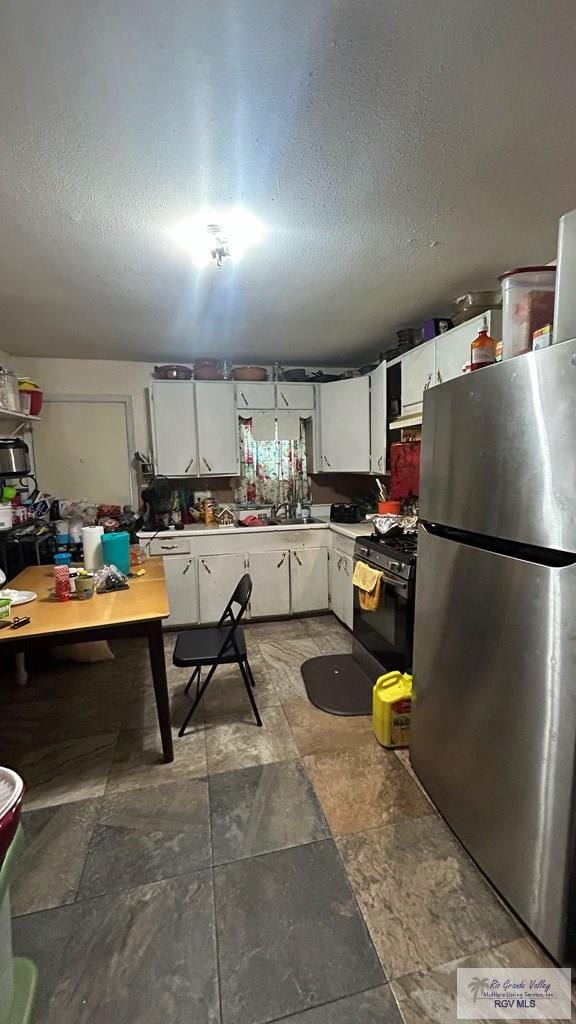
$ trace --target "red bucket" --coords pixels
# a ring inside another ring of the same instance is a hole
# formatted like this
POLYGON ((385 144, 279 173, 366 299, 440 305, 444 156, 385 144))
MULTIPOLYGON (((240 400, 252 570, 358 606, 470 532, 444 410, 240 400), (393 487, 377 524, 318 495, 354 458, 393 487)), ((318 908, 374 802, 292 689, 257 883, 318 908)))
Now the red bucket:
POLYGON ((20 776, 9 768, 0 767, 0 865, 1 865, 13 839, 19 824, 24 790, 24 783, 20 776))

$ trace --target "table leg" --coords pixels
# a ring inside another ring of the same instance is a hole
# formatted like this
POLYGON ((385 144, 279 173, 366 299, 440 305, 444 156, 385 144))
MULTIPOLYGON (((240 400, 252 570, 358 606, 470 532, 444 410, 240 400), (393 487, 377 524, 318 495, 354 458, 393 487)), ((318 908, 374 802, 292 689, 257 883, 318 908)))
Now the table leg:
POLYGON ((19 686, 25 686, 28 682, 28 675, 26 667, 25 656, 24 652, 18 652, 14 656, 16 675, 16 681, 19 686))
POLYGON ((173 762, 174 757, 170 710, 165 660, 162 625, 160 621, 151 622, 148 632, 149 652, 162 744, 165 763, 173 762))

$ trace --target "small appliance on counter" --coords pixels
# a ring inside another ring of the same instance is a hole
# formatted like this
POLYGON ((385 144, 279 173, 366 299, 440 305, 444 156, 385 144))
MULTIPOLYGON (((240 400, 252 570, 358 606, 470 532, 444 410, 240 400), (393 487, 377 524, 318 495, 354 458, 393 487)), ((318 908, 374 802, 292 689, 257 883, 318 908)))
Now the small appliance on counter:
POLYGON ((361 517, 359 509, 357 505, 352 503, 333 503, 330 509, 330 521, 338 523, 346 523, 353 524, 361 521, 361 517))
POLYGON ((29 450, 25 442, 18 438, 0 438, 0 480, 29 475, 31 471, 29 457, 29 450))

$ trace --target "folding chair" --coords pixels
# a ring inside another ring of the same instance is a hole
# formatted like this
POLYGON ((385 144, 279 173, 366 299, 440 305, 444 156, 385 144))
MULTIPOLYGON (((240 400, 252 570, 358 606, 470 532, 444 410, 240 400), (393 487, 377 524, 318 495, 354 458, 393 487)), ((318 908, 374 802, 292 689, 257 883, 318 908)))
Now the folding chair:
POLYGON ((240 624, 248 605, 252 590, 252 581, 249 574, 245 574, 238 583, 221 617, 217 626, 200 628, 186 631, 179 634, 175 647, 173 657, 173 664, 180 667, 193 667, 194 671, 185 688, 187 694, 192 684, 196 681, 196 697, 177 735, 182 737, 216 670, 222 664, 238 664, 253 712, 258 726, 263 726, 252 690, 256 686, 247 655, 244 631, 240 624), (210 666, 208 674, 202 683, 201 669, 210 666), (234 605, 240 606, 235 616, 233 609, 234 605))

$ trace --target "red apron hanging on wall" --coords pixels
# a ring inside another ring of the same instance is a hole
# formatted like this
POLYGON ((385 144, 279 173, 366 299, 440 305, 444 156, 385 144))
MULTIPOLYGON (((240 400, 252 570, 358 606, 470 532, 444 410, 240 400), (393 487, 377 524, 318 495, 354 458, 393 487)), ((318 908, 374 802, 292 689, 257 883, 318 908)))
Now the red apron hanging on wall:
POLYGON ((403 500, 411 496, 418 496, 419 492, 420 458, 421 440, 393 442, 390 447, 390 496, 392 500, 403 500))

